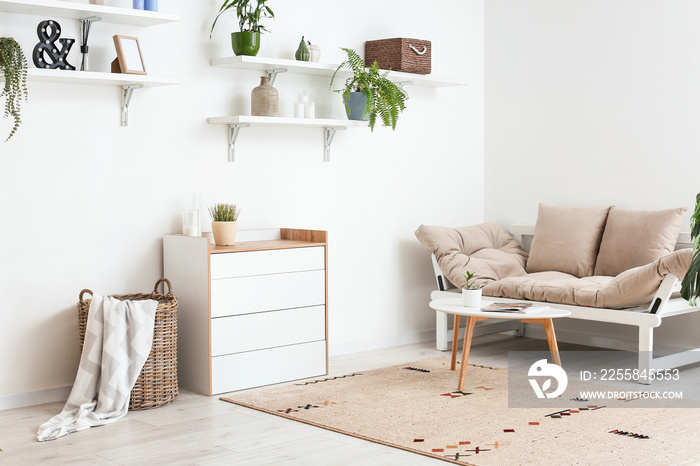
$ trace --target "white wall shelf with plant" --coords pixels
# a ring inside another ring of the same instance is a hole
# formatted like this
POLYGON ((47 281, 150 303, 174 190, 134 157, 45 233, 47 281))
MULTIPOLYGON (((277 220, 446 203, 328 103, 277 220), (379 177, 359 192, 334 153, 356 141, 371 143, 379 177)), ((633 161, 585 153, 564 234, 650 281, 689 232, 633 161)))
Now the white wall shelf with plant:
POLYGON ((257 126, 285 126, 306 127, 323 128, 324 132, 324 161, 330 161, 330 150, 333 139, 337 130, 344 130, 350 128, 364 128, 368 127, 368 122, 364 121, 329 119, 319 119, 258 116, 234 115, 235 116, 212 117, 207 120, 209 124, 227 125, 228 129, 229 152, 228 161, 231 162, 235 161, 235 146, 240 129, 244 127, 257 126))
MULTIPOLYGON (((143 10, 52 0, 0 0, 0 12, 19 14, 50 16, 79 20, 81 25, 102 21, 113 23, 147 27, 179 21, 178 15, 143 10)), ((28 79, 32 81, 51 82, 69 84, 89 84, 121 86, 121 126, 127 126, 129 106, 134 89, 180 84, 180 80, 176 78, 157 77, 153 76, 83 71, 28 69, 28 79)))
MULTIPOLYGON (((253 56, 234 56, 210 60, 210 65, 217 67, 223 67, 240 69, 259 70, 266 72, 272 85, 277 74, 287 72, 306 75, 331 77, 337 68, 338 64, 299 61, 286 59, 268 58, 253 56)), ((391 81, 404 84, 435 88, 439 87, 464 86, 468 84, 467 80, 429 75, 390 71, 388 77, 391 81)), ((342 69, 338 71, 337 77, 344 79, 351 75, 350 70, 342 69)))
POLYGON ((0 0, 0 12, 33 15, 45 15, 63 18, 79 20, 98 15, 102 21, 119 24, 126 24, 138 26, 151 26, 174 22, 180 20, 177 15, 141 10, 88 4, 54 0, 0 0))

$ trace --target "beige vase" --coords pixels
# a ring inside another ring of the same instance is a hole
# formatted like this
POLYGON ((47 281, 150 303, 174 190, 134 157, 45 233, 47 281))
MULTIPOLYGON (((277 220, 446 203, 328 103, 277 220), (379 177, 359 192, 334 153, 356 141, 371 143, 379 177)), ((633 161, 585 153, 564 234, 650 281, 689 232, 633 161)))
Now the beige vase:
POLYGON ((109 4, 109 0, 90 0, 90 4, 101 5, 107 5, 109 4))
POLYGON ((252 90, 251 95, 251 116, 279 116, 279 93, 274 87, 270 85, 268 76, 263 76, 261 79, 261 84, 252 90))
POLYGON ((228 222, 212 221, 212 231, 215 243, 218 246, 229 246, 233 245, 237 234, 237 221, 228 222))

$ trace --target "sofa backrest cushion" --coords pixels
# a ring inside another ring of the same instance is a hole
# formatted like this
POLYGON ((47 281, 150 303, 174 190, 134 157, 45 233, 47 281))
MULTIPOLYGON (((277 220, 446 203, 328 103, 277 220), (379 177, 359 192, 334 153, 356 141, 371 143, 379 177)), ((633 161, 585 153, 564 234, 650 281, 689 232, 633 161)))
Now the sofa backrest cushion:
POLYGON ((593 275, 604 226, 611 206, 599 207, 561 207, 539 204, 538 217, 535 227, 535 231, 526 268, 528 273, 551 271, 563 272, 578 277, 585 277, 593 275))
POLYGON ((520 247, 516 241, 497 225, 493 223, 485 223, 477 225, 455 228, 440 226, 434 226, 422 225, 416 230, 415 235, 424 247, 434 254, 441 270, 450 282, 461 289, 465 284, 464 272, 469 271, 475 274, 475 285, 481 287, 493 281, 513 276, 521 276, 526 274, 525 267, 527 252, 520 247))
POLYGON ((614 208, 610 210, 606 223, 594 271, 595 275, 615 276, 629 269, 650 263, 672 252, 675 246, 686 210, 685 207, 673 209, 654 211, 633 211, 614 208))

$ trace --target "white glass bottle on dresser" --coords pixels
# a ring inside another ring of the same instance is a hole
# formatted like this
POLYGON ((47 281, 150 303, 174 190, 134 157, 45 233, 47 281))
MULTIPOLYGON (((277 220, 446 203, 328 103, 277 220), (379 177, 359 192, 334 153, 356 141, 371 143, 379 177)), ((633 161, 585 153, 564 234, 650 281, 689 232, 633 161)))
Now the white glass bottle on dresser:
POLYGON ((164 237, 164 272, 180 302, 178 310, 178 374, 181 387, 200 393, 210 395, 327 374, 327 250, 326 231, 275 229, 240 232, 235 246, 214 246, 205 238, 170 235, 164 237))

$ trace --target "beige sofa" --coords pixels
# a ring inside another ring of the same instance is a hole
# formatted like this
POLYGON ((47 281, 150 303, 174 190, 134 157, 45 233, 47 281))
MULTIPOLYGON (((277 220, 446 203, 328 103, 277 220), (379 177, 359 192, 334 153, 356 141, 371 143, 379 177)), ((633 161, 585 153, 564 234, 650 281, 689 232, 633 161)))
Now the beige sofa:
MULTIPOLYGON (((653 329, 661 325, 664 318, 699 310, 674 294, 690 263, 692 253, 689 235, 679 233, 686 208, 657 211, 631 211, 609 207, 582 208, 540 205, 536 226, 511 226, 512 237, 493 223, 457 228, 420 225, 415 236, 432 253, 438 287, 431 295, 432 299, 457 295, 465 281, 464 272, 468 270, 476 275, 476 282, 485 296, 497 297, 505 301, 532 301, 572 311, 571 318, 637 326, 639 330, 639 369, 670 368, 700 360, 700 351, 693 350, 659 358, 653 358, 653 329)), ((438 350, 448 350, 447 314, 436 313, 436 337, 438 350)))

